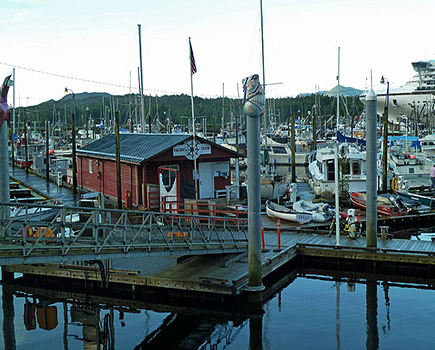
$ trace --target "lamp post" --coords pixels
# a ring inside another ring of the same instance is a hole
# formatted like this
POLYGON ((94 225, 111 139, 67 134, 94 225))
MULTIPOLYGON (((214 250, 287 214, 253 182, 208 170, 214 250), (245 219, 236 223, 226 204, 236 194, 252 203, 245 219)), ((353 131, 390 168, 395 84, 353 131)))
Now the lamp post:
POLYGON ((73 106, 72 117, 72 163, 73 189, 73 193, 77 193, 77 172, 76 151, 76 140, 75 119, 75 94, 71 89, 65 88, 65 94, 67 94, 71 93, 72 95, 73 106))
POLYGON ((382 192, 385 193, 387 192, 387 147, 388 127, 388 123, 389 101, 389 83, 388 79, 384 78, 382 75, 380 83, 383 84, 387 83, 387 87, 385 104, 384 108, 383 117, 383 162, 382 185, 382 192))

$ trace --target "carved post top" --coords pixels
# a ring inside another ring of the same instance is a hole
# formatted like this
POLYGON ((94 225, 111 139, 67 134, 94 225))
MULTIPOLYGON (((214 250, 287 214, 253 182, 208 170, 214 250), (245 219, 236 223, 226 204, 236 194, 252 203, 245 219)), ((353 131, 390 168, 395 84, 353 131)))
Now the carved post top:
POLYGON ((244 111, 248 116, 255 117, 262 116, 264 112, 265 100, 263 89, 260 83, 259 77, 258 73, 242 79, 244 92, 243 105, 244 111))

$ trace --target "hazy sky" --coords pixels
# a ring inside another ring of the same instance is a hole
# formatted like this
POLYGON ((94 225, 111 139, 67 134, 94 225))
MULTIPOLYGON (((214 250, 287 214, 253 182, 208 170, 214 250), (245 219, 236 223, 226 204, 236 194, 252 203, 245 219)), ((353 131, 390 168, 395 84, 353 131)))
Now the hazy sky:
MULTIPOLYGON (((66 86, 76 92, 107 92, 115 94, 128 94, 131 79, 132 92, 137 92, 139 59, 138 24, 142 25, 142 44, 145 94, 190 94, 188 37, 191 37, 198 72, 194 76, 194 94, 204 97, 222 97, 222 86, 224 82, 226 96, 237 97, 237 84, 242 95, 241 81, 245 76, 258 73, 262 82, 260 15, 260 0, 139 0, 86 0, 1 0, 0 5, 2 16, 0 68, 0 79, 12 72, 12 67, 16 66, 16 106, 32 105, 50 99, 61 99, 66 86)), ((314 92, 316 84, 322 91, 336 86, 338 46, 341 47, 340 85, 364 89, 372 68, 374 84, 378 84, 382 74, 388 78, 392 86, 405 83, 414 73, 410 62, 427 59, 435 59, 435 50, 432 36, 435 0, 263 0, 266 84, 283 83, 267 86, 266 97, 294 96, 302 92, 314 92)), ((12 104, 12 91, 8 99, 12 104)))

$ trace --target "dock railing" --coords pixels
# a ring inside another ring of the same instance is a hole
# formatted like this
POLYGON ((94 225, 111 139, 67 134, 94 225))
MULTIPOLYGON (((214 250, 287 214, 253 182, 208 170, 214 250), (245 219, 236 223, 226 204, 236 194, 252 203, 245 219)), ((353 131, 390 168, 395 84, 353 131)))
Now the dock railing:
POLYGON ((58 255, 62 257, 77 254, 95 255, 117 253, 128 254, 132 252, 145 252, 158 255, 171 254, 177 255, 219 253, 240 251, 247 247, 247 220, 233 216, 228 217, 216 216, 220 210, 211 210, 206 215, 200 210, 197 215, 184 213, 189 209, 181 209, 176 212, 151 212, 81 207, 17 203, 0 203, 11 208, 11 220, 0 220, 0 258, 17 254, 24 258, 39 255, 58 255))
POLYGON ((212 216, 215 223, 226 221, 239 221, 247 224, 247 217, 248 211, 246 205, 216 204, 216 202, 212 199, 203 200, 187 199, 183 202, 179 198, 167 197, 162 197, 162 202, 160 207, 162 212, 177 214, 193 215, 198 216, 200 221, 204 221, 204 217, 208 218, 212 216))

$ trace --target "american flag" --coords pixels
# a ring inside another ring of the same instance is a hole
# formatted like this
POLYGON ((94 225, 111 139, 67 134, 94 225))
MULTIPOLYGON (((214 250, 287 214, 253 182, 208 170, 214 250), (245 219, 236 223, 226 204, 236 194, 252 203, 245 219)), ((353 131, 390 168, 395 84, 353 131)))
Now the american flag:
POLYGON ((190 53, 191 69, 191 73, 192 75, 196 73, 197 71, 197 70, 196 66, 193 52, 191 43, 190 42, 189 40, 190 48, 190 53))

